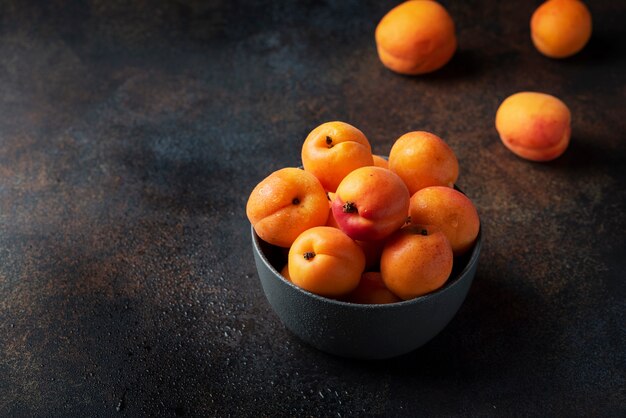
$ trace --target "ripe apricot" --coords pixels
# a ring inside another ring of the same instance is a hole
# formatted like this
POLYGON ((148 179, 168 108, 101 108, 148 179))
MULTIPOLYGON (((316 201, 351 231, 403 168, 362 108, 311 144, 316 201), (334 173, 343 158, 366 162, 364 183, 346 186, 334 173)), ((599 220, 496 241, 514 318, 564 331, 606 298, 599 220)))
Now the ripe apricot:
POLYGON ((418 0, 401 3, 386 14, 378 24, 375 33, 375 38, 379 58, 386 67, 398 73, 412 75, 422 74, 434 71, 445 65, 452 58, 457 46, 454 23, 451 17, 445 8, 435 1, 418 0))
POLYGON ((320 226, 306 230, 293 242, 288 255, 289 274, 293 283, 310 292, 327 297, 337 297, 345 295, 355 289, 358 284, 365 267, 365 256, 359 246, 349 237, 339 229, 326 226, 320 226))
POLYGON ((432 226, 410 225, 399 230, 390 237, 386 244, 381 257, 381 274, 386 287, 395 294, 404 300, 408 300, 431 292, 441 287, 447 280, 451 274, 453 262, 453 255, 450 243, 443 232, 432 226))
POLYGON ((380 258, 386 241, 384 238, 379 240, 361 241, 354 241, 359 245, 363 251, 365 255, 366 259, 366 264, 365 269, 371 271, 379 269, 380 258))
POLYGON ((287 281, 291 281, 291 279, 289 273, 289 267, 287 262, 283 268, 280 273, 287 281))
POLYGON ((452 149, 438 136, 424 131, 416 131, 404 134, 394 142, 389 155, 389 169, 397 174, 404 181, 412 195, 420 189, 429 186, 445 186, 452 187, 458 178, 459 170, 458 161, 452 149))
POLYGON ((551 58, 564 58, 576 54, 586 45, 591 36, 592 30, 592 20, 590 12, 583 2, 576 0, 548 0, 539 6, 532 15, 530 25, 532 42, 541 53, 551 58))
POLYGON ((383 239, 398 229, 405 223, 409 207, 410 194, 402 179, 391 171, 380 167, 370 166, 356 169, 346 176, 338 186, 332 206, 334 218, 344 232, 353 239, 366 241, 383 239))
POLYGON ((326 224, 326 226, 328 226, 340 229, 339 225, 335 219, 332 210, 332 202, 334 199, 335 193, 331 192, 327 192, 327 194, 329 202, 329 213, 328 218, 326 224))
POLYGON ((469 250, 476 240, 480 226, 479 216, 475 207, 469 198, 462 193, 452 188, 440 186, 431 186, 420 190, 411 197, 410 210, 411 223, 426 225, 433 225, 439 228, 448 238, 455 256, 461 255, 469 250))
POLYGON ((367 138, 360 130, 349 124, 338 121, 324 123, 317 127, 308 135, 303 144, 301 155, 304 170, 314 174, 320 181, 326 190, 334 192, 341 181, 346 175, 357 168, 374 164, 370 144, 367 138))
POLYGON ((507 148, 520 157, 535 161, 548 161, 556 158, 564 152, 569 144, 571 132, 571 117, 569 109, 562 101, 555 97, 547 94, 534 92, 520 92, 510 96, 502 102, 497 111, 495 121, 495 126, 503 143, 507 148))
POLYGON ((357 288, 348 295, 347 301, 362 304, 384 304, 400 302, 402 300, 390 291, 385 285, 383 281, 380 272, 365 272, 362 276, 357 288))
POLYGON ((373 159, 374 163, 375 166, 387 169, 389 168, 388 160, 378 155, 373 155, 373 159))
POLYGON ((272 173, 258 184, 251 193, 247 201, 246 212, 248 219, 261 239, 271 244, 282 247, 289 247, 299 234, 312 227, 325 224, 328 216, 328 199, 322 186, 315 176, 301 169, 295 168, 283 168, 272 173))

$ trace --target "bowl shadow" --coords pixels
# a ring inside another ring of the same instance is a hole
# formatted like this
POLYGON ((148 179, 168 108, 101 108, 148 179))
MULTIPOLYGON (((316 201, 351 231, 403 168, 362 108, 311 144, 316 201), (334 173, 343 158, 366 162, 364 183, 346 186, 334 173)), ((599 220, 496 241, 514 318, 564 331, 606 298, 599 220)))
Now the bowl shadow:
POLYGON ((538 359, 535 351, 538 345, 551 345, 548 329, 551 325, 546 319, 532 313, 546 311, 545 301, 538 295, 527 289, 517 289, 499 279, 495 271, 483 272, 479 269, 467 298, 453 319, 444 330, 423 346, 404 355, 388 359, 371 361, 361 360, 347 360, 355 367, 364 368, 374 373, 382 373, 394 376, 417 376, 437 378, 454 377, 471 377, 477 379, 486 378, 505 370, 522 370, 526 367, 540 365, 549 366, 546 359, 538 359))

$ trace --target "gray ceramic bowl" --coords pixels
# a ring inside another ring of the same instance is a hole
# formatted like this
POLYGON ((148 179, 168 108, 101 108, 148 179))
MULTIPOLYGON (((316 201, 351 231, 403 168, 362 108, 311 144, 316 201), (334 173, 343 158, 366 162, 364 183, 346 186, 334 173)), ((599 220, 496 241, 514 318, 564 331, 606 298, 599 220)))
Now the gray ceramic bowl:
POLYGON ((306 291, 285 279, 279 272, 286 263, 286 250, 270 245, 259 238, 251 227, 253 251, 258 272, 265 295, 271 306, 288 329, 304 341, 322 351, 345 357, 368 359, 384 359, 407 353, 423 345, 439 333, 455 315, 465 298, 475 275, 479 257, 482 237, 480 231, 475 245, 469 253, 454 260, 454 267, 451 276, 443 287, 427 295, 407 301, 381 305, 367 305, 351 303, 325 298, 306 291))

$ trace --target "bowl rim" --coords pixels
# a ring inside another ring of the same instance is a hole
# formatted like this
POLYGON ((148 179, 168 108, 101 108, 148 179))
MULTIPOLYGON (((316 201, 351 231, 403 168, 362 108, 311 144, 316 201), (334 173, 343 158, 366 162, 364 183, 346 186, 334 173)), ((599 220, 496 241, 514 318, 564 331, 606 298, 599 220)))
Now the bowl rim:
POLYGON ((269 261, 261 248, 260 243, 261 239, 255 231, 253 226, 250 225, 254 250, 259 254, 262 261, 280 281, 306 296, 322 302, 353 309, 376 310, 386 310, 401 309, 413 305, 424 303, 436 298, 458 284, 461 280, 468 272, 472 266, 478 262, 480 251, 482 244, 482 223, 480 222, 479 231, 474 244, 472 248, 470 257, 461 271, 450 281, 450 277, 442 287, 424 295, 419 296, 412 299, 386 304, 364 304, 328 298, 308 291, 296 285, 284 277, 274 267, 269 261))

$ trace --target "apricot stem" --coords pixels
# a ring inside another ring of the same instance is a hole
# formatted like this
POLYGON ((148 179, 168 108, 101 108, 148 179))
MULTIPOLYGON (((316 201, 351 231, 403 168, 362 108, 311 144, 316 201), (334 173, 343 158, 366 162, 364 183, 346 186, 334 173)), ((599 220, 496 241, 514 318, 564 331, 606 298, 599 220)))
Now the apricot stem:
POLYGON ((300 201, 297 197, 292 200, 292 204, 297 205, 301 202, 300 201))
POLYGON ((332 138, 330 136, 326 136, 326 143, 328 147, 328 148, 332 148, 333 146, 332 142, 332 138))
POLYGON ((313 252, 305 252, 303 255, 303 257, 307 260, 309 260, 315 257, 316 254, 313 252))
POLYGON ((353 213, 357 211, 356 205, 352 202, 346 202, 342 207, 343 212, 346 213, 353 213))
POLYGON ((427 236, 428 234, 427 230, 426 229, 422 229, 421 231, 421 235, 427 236))

